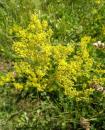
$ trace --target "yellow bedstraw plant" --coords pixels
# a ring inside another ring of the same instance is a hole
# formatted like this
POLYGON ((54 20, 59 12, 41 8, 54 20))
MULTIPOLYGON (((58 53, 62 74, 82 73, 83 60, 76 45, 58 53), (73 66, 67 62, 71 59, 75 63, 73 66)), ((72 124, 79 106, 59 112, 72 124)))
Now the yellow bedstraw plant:
POLYGON ((87 48, 88 44, 89 43, 91 38, 87 36, 83 37, 81 40, 80 46, 76 47, 75 45, 71 44, 64 45, 60 44, 56 45, 51 43, 50 40, 51 37, 53 32, 52 32, 51 28, 49 28, 47 21, 44 20, 40 21, 37 15, 32 15, 29 25, 25 28, 20 27, 16 25, 15 25, 11 31, 12 34, 16 36, 16 37, 12 46, 12 48, 15 53, 18 57, 19 58, 14 64, 14 68, 4 76, 3 75, 0 79, 0 85, 2 86, 6 84, 14 86, 17 89, 29 89, 30 87, 34 87, 40 92, 49 92, 61 89, 66 96, 73 98, 77 98, 75 99, 79 100, 83 99, 86 100, 90 97, 88 96, 93 93, 94 89, 90 88, 88 84, 91 78, 91 72, 93 65, 93 59, 90 57, 89 52, 87 48))

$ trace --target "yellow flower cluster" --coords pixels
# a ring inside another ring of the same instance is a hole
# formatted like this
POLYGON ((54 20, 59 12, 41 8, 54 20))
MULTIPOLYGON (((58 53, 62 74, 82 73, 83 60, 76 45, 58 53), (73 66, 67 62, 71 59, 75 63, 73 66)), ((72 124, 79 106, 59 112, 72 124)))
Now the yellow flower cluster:
POLYGON ((31 20, 27 28, 24 29, 15 25, 15 29, 14 27, 11 32, 15 33, 17 37, 17 39, 14 43, 12 47, 13 51, 18 55, 20 59, 16 62, 14 64, 14 70, 16 74, 14 76, 13 72, 9 72, 6 76, 2 77, 0 81, 0 85, 2 85, 8 82, 8 83, 12 83, 16 89, 26 89, 30 87, 35 87, 39 91, 53 91, 56 85, 56 89, 58 88, 63 89, 64 94, 70 97, 72 97, 78 99, 87 99, 89 96, 93 91, 93 89, 89 88, 88 85, 88 81, 90 80, 91 76, 91 72, 93 64, 93 59, 90 57, 89 52, 87 48, 88 44, 89 43, 91 38, 87 36, 83 37, 81 40, 80 47, 79 45, 77 51, 74 45, 69 44, 65 45, 59 44, 58 45, 54 45, 50 43, 50 39, 52 34, 52 30, 49 27, 47 21, 40 21, 37 15, 32 15, 31 20))

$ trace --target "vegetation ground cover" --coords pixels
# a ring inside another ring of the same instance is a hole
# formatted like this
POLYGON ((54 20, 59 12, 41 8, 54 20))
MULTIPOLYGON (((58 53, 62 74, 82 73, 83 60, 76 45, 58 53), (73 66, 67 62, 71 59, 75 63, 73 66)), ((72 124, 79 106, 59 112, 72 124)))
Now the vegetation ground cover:
POLYGON ((30 0, 4 0, 0 2, 0 72, 0 129, 3 130, 84 130, 82 129, 91 130, 105 130, 105 0, 87 0, 83 1, 77 0, 36 0, 38 1, 30 0))

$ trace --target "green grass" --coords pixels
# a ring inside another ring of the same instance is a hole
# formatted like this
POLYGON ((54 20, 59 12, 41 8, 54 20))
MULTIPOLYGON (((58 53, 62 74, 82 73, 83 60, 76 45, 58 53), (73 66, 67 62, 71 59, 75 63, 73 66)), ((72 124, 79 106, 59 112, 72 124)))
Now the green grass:
MULTIPOLYGON (((102 32, 102 27, 105 26, 105 17, 104 19, 105 11, 105 4, 104 0, 102 0, 100 4, 95 3, 95 0, 87 0, 83 1, 79 0, 22 0, 0 0, 0 66, 4 65, 3 66, 3 71, 1 66, 0 74, 0 78, 1 77, 6 74, 9 70, 9 64, 11 64, 10 69, 13 67, 11 63, 18 60, 16 56, 12 51, 11 47, 15 38, 10 35, 9 30, 12 28, 13 24, 17 24, 23 26, 21 27, 26 27, 29 21, 31 14, 35 13, 39 13, 41 19, 46 19, 53 30, 54 31, 52 39, 55 43, 63 43, 65 44, 69 42, 74 44, 75 42, 77 45, 77 50, 81 37, 88 35, 92 37, 92 41, 95 42, 100 40, 105 43, 105 36, 102 32)), ((99 92, 96 91, 91 97, 88 103, 83 101, 79 102, 67 97, 60 92, 59 94, 55 91, 51 93, 39 93, 36 89, 30 88, 30 90, 20 91, 8 86, 8 83, 4 86, 0 87, 0 130, 83 130, 83 127, 80 122, 81 117, 88 119, 91 126, 91 130, 105 130, 105 95, 103 95, 99 92)), ((90 52, 94 58, 94 68, 100 64, 99 70, 101 69, 105 70, 105 59, 104 61, 105 54, 105 50, 93 48, 90 51, 90 52)), ((100 74, 99 72, 98 77, 105 77, 105 74, 100 74)), ((105 83, 103 82, 103 88, 105 83)))

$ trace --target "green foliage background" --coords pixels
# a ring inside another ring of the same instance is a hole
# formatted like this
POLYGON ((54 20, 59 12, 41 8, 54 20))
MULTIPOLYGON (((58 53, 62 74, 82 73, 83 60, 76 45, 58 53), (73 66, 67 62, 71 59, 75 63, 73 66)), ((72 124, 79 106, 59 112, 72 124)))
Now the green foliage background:
MULTIPOLYGON (((47 91, 39 92, 36 88, 22 89, 17 89, 12 85, 5 84, 0 86, 0 129, 3 130, 73 130, 81 130, 86 129, 89 125, 91 130, 105 130, 105 96, 104 92, 105 82, 105 48, 94 48, 91 43, 99 41, 105 42, 105 0, 83 0, 85 1, 77 0, 15 0, 0 0, 0 79, 10 72, 13 71, 14 63, 19 63, 21 59, 19 59, 19 55, 16 54, 12 48, 15 42, 19 40, 15 34, 10 35, 10 29, 13 29, 13 25, 17 25, 23 28, 27 28, 28 24, 30 23, 30 19, 32 14, 37 13, 40 20, 47 20, 49 25, 53 31, 53 35, 51 38, 51 43, 54 43, 55 46, 58 45, 66 46, 68 43, 75 48, 75 53, 71 57, 76 56, 78 51, 80 54, 80 43, 82 38, 87 37, 91 37, 91 41, 87 48, 91 58, 92 58, 94 63, 90 71, 85 74, 90 75, 89 82, 81 76, 81 80, 77 79, 76 85, 80 83, 79 88, 81 88, 81 84, 83 85, 84 81, 88 87, 94 78, 95 82, 95 85, 103 87, 103 91, 98 91, 95 88, 93 93, 89 95, 89 101, 80 100, 78 101, 71 97, 64 94, 62 89, 54 88, 55 90, 51 91, 47 91), (86 120, 84 125, 84 120, 86 120)), ((17 78, 16 82, 20 82, 17 78)))
POLYGON ((104 20, 105 20, 104 16, 105 10, 104 6, 105 2, 103 1, 87 0, 83 1, 79 0, 65 0, 67 1, 59 0, 46 0, 44 1, 42 0, 42 9, 45 13, 50 23, 53 27, 55 34, 54 33, 54 38, 67 42, 71 40, 75 41, 79 41, 81 36, 85 35, 86 34, 91 36, 94 38, 98 39, 103 40, 101 29, 104 24, 104 20))

